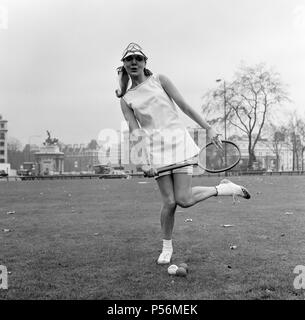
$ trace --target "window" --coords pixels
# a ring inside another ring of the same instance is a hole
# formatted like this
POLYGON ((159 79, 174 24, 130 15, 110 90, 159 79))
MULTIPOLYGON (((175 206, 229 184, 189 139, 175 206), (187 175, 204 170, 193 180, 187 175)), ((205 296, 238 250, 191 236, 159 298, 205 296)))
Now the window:
POLYGON ((4 150, 0 150, 0 155, 4 155, 4 150))
POLYGON ((0 146, 4 146, 4 142, 2 140, 0 143, 0 146))
POLYGON ((0 159, 0 163, 4 163, 4 159, 0 159))
POLYGON ((1 128, 4 128, 4 124, 1 124, 1 128))
POLYGON ((3 133, 0 134, 0 139, 5 139, 5 134, 3 133))

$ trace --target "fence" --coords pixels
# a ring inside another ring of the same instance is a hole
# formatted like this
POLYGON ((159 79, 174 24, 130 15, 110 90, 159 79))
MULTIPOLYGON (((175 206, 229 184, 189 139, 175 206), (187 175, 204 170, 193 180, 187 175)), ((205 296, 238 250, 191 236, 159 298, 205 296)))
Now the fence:
MULTIPOLYGON (((143 173, 134 173, 126 175, 110 174, 72 174, 52 175, 38 176, 40 175, 34 176, 36 175, 28 176, 15 176, 1 177, 0 181, 19 181, 42 180, 51 180, 84 179, 117 179, 128 178, 126 179, 133 178, 143 178, 143 173)), ((294 176, 305 175, 305 171, 275 171, 271 172, 263 171, 229 171, 225 173, 206 173, 195 175, 193 177, 212 177, 219 176, 217 177, 232 176, 252 176, 256 175, 273 176, 294 176)))
MULTIPOLYGON (((226 175, 229 176, 251 176, 255 175, 274 176, 290 176, 305 175, 305 171, 258 171, 252 170, 254 171, 230 171, 226 172, 226 175)), ((214 174, 210 173, 205 173, 202 175, 200 176, 225 176, 225 175, 224 171, 223 173, 214 174)))

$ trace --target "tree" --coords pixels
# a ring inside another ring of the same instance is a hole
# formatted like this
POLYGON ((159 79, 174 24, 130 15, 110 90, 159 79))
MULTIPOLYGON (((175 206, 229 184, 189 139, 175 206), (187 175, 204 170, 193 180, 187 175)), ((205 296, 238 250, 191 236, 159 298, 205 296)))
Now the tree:
POLYGON ((293 154, 293 166, 292 170, 304 170, 304 162, 305 140, 305 121, 294 109, 289 115, 288 120, 289 118, 288 127, 288 134, 290 138, 291 145, 291 149, 293 154))
POLYGON ((17 139, 13 137, 8 137, 7 149, 8 155, 8 161, 11 165, 11 168, 14 169, 19 169, 21 164, 24 162, 24 156, 22 150, 22 143, 17 139))
POLYGON ((34 162, 34 156, 33 151, 30 144, 26 144, 25 147, 24 146, 22 153, 23 151, 24 162, 34 162))
POLYGON ((297 124, 298 126, 298 128, 297 128, 300 139, 300 145, 301 163, 301 170, 304 171, 304 161, 305 143, 305 120, 303 117, 302 120, 301 118, 297 124))
POLYGON ((277 125, 269 122, 268 127, 268 135, 270 138, 270 143, 267 142, 267 145, 270 150, 275 154, 276 158, 276 171, 279 171, 280 167, 281 160, 280 157, 280 153, 282 149, 283 146, 287 141, 286 137, 288 132, 288 127, 287 127, 283 125, 277 125))
POLYGON ((98 148, 98 142, 96 140, 92 139, 88 145, 87 148, 90 150, 97 150, 98 148))
POLYGON ((303 121, 301 130, 300 130, 301 146, 301 170, 304 171, 304 161, 305 145, 305 122, 303 121))
POLYGON ((22 149, 22 143, 17 139, 13 137, 8 137, 7 147, 8 151, 21 151, 22 149))
POLYGON ((211 122, 213 124, 221 124, 226 120, 227 124, 246 135, 248 139, 248 152, 249 156, 248 163, 248 169, 251 169, 255 160, 255 147, 258 141, 261 137, 262 131, 268 118, 272 118, 272 112, 285 101, 289 101, 288 95, 278 73, 267 67, 262 63, 252 67, 242 65, 235 74, 234 80, 223 88, 214 89, 208 92, 203 98, 203 102, 202 111, 211 122), (226 111, 224 114, 224 103, 225 102, 226 111))

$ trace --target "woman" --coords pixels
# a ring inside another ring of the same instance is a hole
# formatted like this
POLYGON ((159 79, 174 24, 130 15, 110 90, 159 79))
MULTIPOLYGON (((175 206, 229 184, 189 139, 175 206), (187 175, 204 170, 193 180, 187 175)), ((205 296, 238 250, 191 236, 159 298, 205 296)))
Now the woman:
POLYGON ((201 127, 206 129, 208 138, 218 146, 220 142, 218 135, 210 125, 194 110, 187 103, 170 80, 164 75, 154 75, 146 67, 147 57, 139 45, 131 42, 125 50, 122 57, 123 66, 118 69, 120 84, 120 89, 116 91, 116 95, 120 98, 121 108, 131 133, 138 132, 145 132, 145 137, 141 137, 145 143, 144 163, 142 161, 142 170, 149 177, 155 176, 163 201, 161 212, 161 225, 163 240, 163 246, 162 251, 157 261, 158 265, 170 263, 173 251, 172 240, 176 205, 186 208, 213 196, 230 196, 235 195, 250 199, 250 194, 244 187, 237 185, 226 179, 222 180, 219 185, 213 187, 197 186, 192 188, 192 176, 193 170, 192 166, 176 169, 157 175, 157 169, 161 167, 188 159, 198 154, 199 149, 179 118, 174 102, 187 115, 201 127), (174 132, 173 139, 167 139, 168 134, 174 132), (128 88, 130 80, 132 85, 128 88))

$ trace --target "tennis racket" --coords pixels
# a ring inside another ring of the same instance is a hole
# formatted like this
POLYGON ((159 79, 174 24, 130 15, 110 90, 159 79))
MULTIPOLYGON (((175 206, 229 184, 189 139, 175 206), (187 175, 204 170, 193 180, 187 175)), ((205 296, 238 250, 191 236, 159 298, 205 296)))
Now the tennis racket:
POLYGON ((164 167, 158 169, 158 174, 167 171, 183 167, 190 165, 198 165, 202 169, 210 173, 217 173, 227 171, 231 169, 237 165, 241 159, 241 155, 239 147, 234 143, 230 141, 226 140, 221 140, 221 147, 216 145, 212 142, 209 143, 200 150, 198 155, 195 157, 177 164, 171 165, 164 167))

